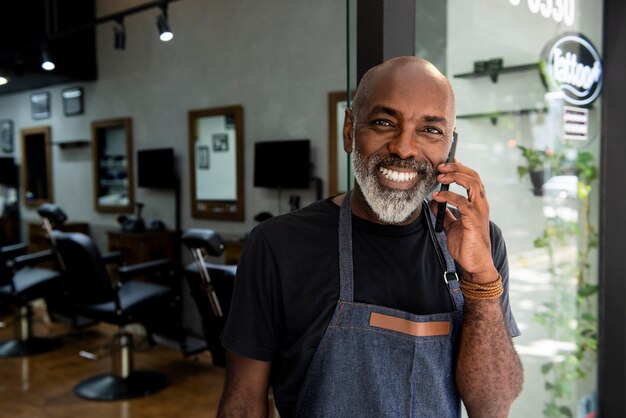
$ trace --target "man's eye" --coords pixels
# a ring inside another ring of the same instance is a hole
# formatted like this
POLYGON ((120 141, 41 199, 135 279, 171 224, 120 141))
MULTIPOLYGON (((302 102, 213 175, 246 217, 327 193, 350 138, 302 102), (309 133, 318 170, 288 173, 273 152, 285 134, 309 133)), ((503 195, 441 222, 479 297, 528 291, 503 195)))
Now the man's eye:
POLYGON ((442 134, 442 132, 440 129, 433 127, 428 127, 424 128, 424 131, 430 134, 442 134))
POLYGON ((391 122, 387 120, 382 119, 378 119, 373 121, 373 124, 379 126, 391 126, 391 122))

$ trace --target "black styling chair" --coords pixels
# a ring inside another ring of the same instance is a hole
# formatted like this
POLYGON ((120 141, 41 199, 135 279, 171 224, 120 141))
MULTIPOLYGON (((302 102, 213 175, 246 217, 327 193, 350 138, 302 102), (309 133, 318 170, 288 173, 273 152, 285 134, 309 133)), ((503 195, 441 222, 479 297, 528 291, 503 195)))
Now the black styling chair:
POLYGON ((48 234, 56 227, 63 225, 67 221, 68 217, 59 205, 50 203, 44 203, 38 207, 37 212, 41 216, 44 228, 48 234))
POLYGON ((15 338, 0 342, 0 357, 25 356, 47 352, 62 346, 62 340, 55 338, 48 338, 32 336, 32 310, 30 302, 43 297, 57 287, 59 282, 59 272, 33 266, 39 262, 52 259, 53 255, 51 251, 45 251, 28 254, 26 244, 15 244, 0 248, 0 299, 16 308, 15 323, 15 338))
POLYGON ((191 251, 194 261, 186 267, 184 273, 188 283, 190 291, 202 319, 202 326, 208 349, 212 355, 214 365, 223 367, 225 363, 225 352, 220 341, 220 335, 224 327, 231 300, 236 270, 236 266, 218 265, 206 261, 207 256, 221 256, 225 247, 224 241, 217 233, 209 229, 189 229, 182 236, 182 243, 191 251))
POLYGON ((168 274, 172 271, 172 264, 167 260, 157 260, 129 266, 120 266, 118 271, 120 280, 115 284, 108 273, 105 262, 98 249, 89 237, 81 233, 64 233, 56 230, 51 233, 64 266, 63 278, 74 304, 73 308, 81 315, 120 326, 119 331, 114 338, 112 346, 112 372, 89 378, 79 383, 74 389, 75 394, 83 398, 95 400, 109 400, 128 399, 153 394, 169 385, 169 378, 164 374, 153 371, 133 370, 132 336, 124 330, 124 326, 133 323, 142 323, 150 335, 152 327, 157 325, 159 321, 171 315, 174 295, 170 288, 156 284, 132 279, 141 276, 168 274))
MULTIPOLYGON (((60 280, 57 286, 44 296, 49 317, 54 321, 59 322, 69 322, 74 329, 80 329, 97 323, 99 321, 78 315, 73 308, 73 305, 64 281, 60 280)), ((59 205, 51 203, 44 203, 36 209, 42 220, 42 229, 44 229, 46 239, 54 256, 54 261, 58 270, 60 271, 64 270, 63 261, 56 250, 56 243, 52 235, 52 231, 61 227, 67 221, 68 217, 59 205)), ((113 263, 121 260, 121 252, 107 254, 107 262, 113 263)))

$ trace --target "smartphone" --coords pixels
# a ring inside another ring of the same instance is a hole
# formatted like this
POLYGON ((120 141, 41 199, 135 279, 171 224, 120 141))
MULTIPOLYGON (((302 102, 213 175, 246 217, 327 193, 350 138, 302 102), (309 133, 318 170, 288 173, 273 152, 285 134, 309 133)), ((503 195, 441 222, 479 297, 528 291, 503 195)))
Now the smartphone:
MULTIPOLYGON (((445 215, 447 206, 446 202, 442 202, 438 204, 437 216, 435 226, 435 232, 442 232, 445 215)), ((458 135, 455 130, 453 133, 453 142, 447 158, 446 163, 453 162, 454 160, 457 145, 458 141, 458 135)), ((449 188, 449 184, 442 184, 439 191, 447 191, 449 188)))

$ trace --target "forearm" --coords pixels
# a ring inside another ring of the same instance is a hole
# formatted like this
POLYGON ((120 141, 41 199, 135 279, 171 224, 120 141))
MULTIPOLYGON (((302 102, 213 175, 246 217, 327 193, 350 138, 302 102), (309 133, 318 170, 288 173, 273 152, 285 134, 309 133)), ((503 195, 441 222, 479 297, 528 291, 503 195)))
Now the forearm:
POLYGON ((226 355, 227 361, 225 384, 217 415, 218 418, 268 418, 268 380, 271 367, 271 363, 252 359, 227 351, 226 355))
POLYGON ((245 396, 233 394, 224 393, 221 400, 217 414, 217 418, 266 418, 269 416, 268 409, 268 404, 267 397, 255 401, 245 396))
POLYGON ((523 379, 523 372, 520 360, 516 352, 505 324, 501 305, 499 299, 479 300, 466 298, 465 302, 463 326, 458 358, 456 376, 457 387, 460 395, 471 418, 490 418, 507 417, 511 404, 521 391, 523 379))

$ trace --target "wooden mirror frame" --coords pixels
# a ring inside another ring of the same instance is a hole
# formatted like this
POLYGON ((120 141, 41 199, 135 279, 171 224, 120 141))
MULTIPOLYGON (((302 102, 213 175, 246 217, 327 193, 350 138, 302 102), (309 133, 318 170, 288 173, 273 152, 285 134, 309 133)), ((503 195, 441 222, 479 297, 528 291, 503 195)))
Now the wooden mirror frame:
POLYGON ((25 206, 30 207, 37 207, 44 203, 52 203, 54 200, 52 173, 51 127, 49 126, 43 126, 41 127, 29 128, 21 129, 21 149, 22 153, 21 157, 22 161, 21 168, 21 188, 22 198, 25 206), (27 141, 32 140, 32 137, 43 135, 44 147, 42 159, 46 162, 42 172, 45 174, 44 184, 47 190, 47 194, 43 197, 29 198, 28 186, 31 181, 30 165, 35 165, 32 160, 33 156, 29 156, 27 150, 27 141))
MULTIPOLYGON (((338 149, 343 150, 343 135, 337 134, 343 130, 343 117, 338 121, 337 112, 337 107, 340 102, 346 102, 346 91, 339 91, 335 92, 329 92, 328 97, 329 132, 328 139, 329 161, 328 165, 329 191, 329 196, 333 196, 347 192, 347 190, 339 190, 339 176, 338 169, 339 158, 343 157, 347 158, 345 152, 339 152, 338 149)), ((352 97, 355 95, 353 91, 352 97)))
POLYGON ((134 210, 134 197, 133 164, 134 157, 133 153, 132 122, 132 118, 118 118, 106 120, 93 121, 91 125, 92 147, 93 185, 94 206, 96 211, 108 213, 132 213, 134 210), (99 141, 100 139, 98 134, 101 129, 119 128, 123 128, 125 135, 125 141, 127 190, 128 200, 126 204, 102 204, 99 198, 103 195, 102 191, 101 170, 101 159, 99 141))
POLYGON ((244 168, 243 157, 244 153, 243 134, 243 108, 239 105, 234 106, 213 108, 189 111, 188 115, 189 145, 190 191, 191 201, 192 218, 210 219, 229 221, 243 221, 245 213, 244 180, 244 168), (196 156, 197 123, 199 119, 207 117, 232 115, 234 119, 236 152, 235 158, 236 162, 236 200, 213 200, 199 199, 196 194, 196 168, 198 163, 196 156))

